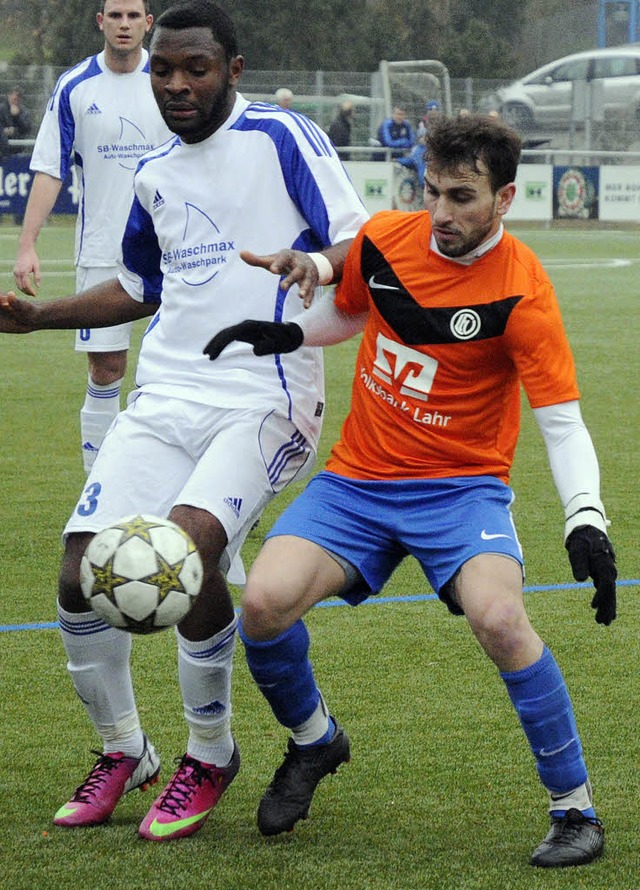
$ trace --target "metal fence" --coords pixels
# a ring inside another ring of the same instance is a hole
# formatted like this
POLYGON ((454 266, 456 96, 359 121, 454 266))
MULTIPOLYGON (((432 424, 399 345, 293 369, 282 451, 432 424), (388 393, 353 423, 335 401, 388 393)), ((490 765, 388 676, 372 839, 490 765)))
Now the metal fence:
MULTIPOLYGON (((277 89, 286 86, 294 92, 293 108, 308 115, 324 129, 328 128, 343 100, 350 99, 355 105, 352 140, 355 151, 353 157, 366 157, 370 139, 375 137, 378 126, 385 115, 385 89, 380 70, 372 72, 294 71, 248 70, 242 76, 241 91, 247 98, 271 101, 277 89)), ((569 125, 546 132, 523 133, 526 148, 541 147, 550 151, 590 149, 595 151, 622 152, 640 149, 640 134, 634 121, 622 120, 594 126, 585 145, 583 132, 569 125)), ((25 105, 32 115, 35 135, 45 107, 58 77, 64 69, 51 66, 6 66, 0 69, 0 97, 15 85, 21 88, 25 105)), ((461 108, 484 112, 495 106, 495 92, 505 81, 472 78, 456 79, 449 80, 451 110, 454 114, 461 108)), ((417 124, 424 111, 424 103, 431 95, 415 95, 407 88, 402 98, 410 119, 417 124)))
MULTIPOLYGON (((375 135, 378 126, 385 115, 383 86, 379 72, 291 71, 248 70, 243 73, 241 91, 247 98, 272 101, 277 88, 287 87, 294 92, 294 108, 309 116, 325 129, 329 127, 341 101, 348 98, 354 102, 356 113, 352 138, 356 145, 366 145, 370 137, 375 135)), ((34 124, 34 135, 58 77, 66 69, 50 66, 6 66, 0 70, 0 96, 16 85, 21 89, 25 106, 31 113, 34 124)), ((461 81, 452 81, 452 103, 454 108, 465 107, 474 108, 481 107, 487 96, 500 82, 468 79, 461 81)), ((407 110, 417 121, 423 112, 424 101, 413 109, 408 106, 407 110)))

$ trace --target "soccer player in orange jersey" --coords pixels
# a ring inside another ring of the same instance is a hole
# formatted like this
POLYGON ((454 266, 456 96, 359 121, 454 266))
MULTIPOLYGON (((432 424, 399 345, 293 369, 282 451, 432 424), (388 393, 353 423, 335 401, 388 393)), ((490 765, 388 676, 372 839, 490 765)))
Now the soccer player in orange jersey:
MULTIPOLYGON (((256 354, 293 350, 299 345, 327 345, 364 331, 355 367, 351 409, 327 464, 275 524, 250 573, 242 603, 241 632, 249 668, 279 722, 292 731, 287 756, 259 804, 258 823, 263 834, 278 834, 306 816, 318 781, 349 759, 349 739, 328 711, 313 676, 303 615, 316 603, 335 594, 354 605, 379 592, 398 564, 409 554, 417 559, 430 583, 452 613, 465 616, 475 636, 500 673, 535 758, 540 779, 549 792, 551 828, 530 859, 534 866, 559 867, 589 863, 604 851, 604 828, 597 818, 570 697, 558 665, 529 620, 523 603, 523 559, 511 511, 509 476, 519 431, 520 385, 524 387, 542 433, 565 516, 565 541, 575 579, 593 578, 595 621, 609 626, 615 617, 615 556, 607 535, 596 454, 581 415, 574 363, 552 285, 534 253, 503 228, 502 219, 512 203, 521 145, 518 135, 499 121, 473 116, 435 123, 427 138, 426 213, 380 212, 364 225, 351 246, 335 300, 327 297, 289 325, 248 321, 219 333, 205 349, 213 360, 232 338, 253 342, 256 354)), ((244 255, 246 261, 269 268, 272 258, 244 255)))

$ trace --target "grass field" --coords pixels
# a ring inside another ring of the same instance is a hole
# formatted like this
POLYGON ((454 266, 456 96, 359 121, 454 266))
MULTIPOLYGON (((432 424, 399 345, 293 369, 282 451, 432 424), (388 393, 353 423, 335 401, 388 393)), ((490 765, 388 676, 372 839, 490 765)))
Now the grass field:
MULTIPOLYGON (((573 583, 562 543, 562 516, 539 433, 527 406, 513 476, 516 521, 527 559, 527 603, 532 620, 562 666, 573 698, 599 812, 607 826, 607 852, 601 861, 585 868, 550 873, 529 868, 528 855, 547 830, 546 795, 502 684, 461 619, 455 619, 435 599, 414 561, 401 565, 379 600, 352 610, 335 603, 313 610, 308 619, 317 675, 329 704, 352 738, 352 762, 320 785, 309 820, 285 837, 265 841, 256 830, 257 801, 283 753, 286 735, 274 722, 237 652, 234 695, 234 730, 244 759, 241 773, 204 829, 188 840, 162 845, 137 841, 136 830, 153 798, 151 793, 129 795, 117 809, 110 825, 76 832, 53 828, 50 817, 92 765, 97 741, 72 690, 55 622, 55 590, 62 527, 83 485, 77 419, 86 377, 86 359, 73 353, 72 332, 43 332, 25 337, 0 336, 0 645, 2 652, 0 763, 0 886, 9 890, 37 888, 235 890, 626 890, 640 889, 638 678, 640 655, 638 456, 640 405, 636 389, 640 371, 637 232, 562 229, 517 231, 541 255, 555 283, 579 369, 584 414, 599 453, 602 481, 620 573, 619 618, 608 630, 594 624, 588 588, 573 583)), ((165 781, 185 744, 172 632, 134 641, 134 673, 143 725, 163 757, 165 781)), ((63 223, 48 226, 41 235, 45 298, 73 292, 72 229, 63 223)), ((355 342, 327 349, 328 413, 323 436, 322 462, 347 410, 355 342)), ((0 225, 0 288, 10 288, 17 229, 0 225)), ((246 543, 244 554, 250 564, 266 528, 296 490, 281 496, 246 543)))

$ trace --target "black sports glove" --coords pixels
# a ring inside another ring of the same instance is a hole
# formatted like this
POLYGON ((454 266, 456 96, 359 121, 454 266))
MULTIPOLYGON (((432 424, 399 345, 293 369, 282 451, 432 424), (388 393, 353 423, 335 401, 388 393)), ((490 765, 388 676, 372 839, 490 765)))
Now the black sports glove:
POLYGON ((299 325, 293 322, 283 323, 262 321, 249 319, 237 324, 223 329, 216 334, 203 349, 203 353, 209 356, 209 360, 215 360, 226 346, 234 340, 244 341, 253 345, 253 351, 256 356, 263 356, 268 354, 293 352, 302 345, 304 337, 303 331, 299 325))
POLYGON ((596 591, 590 606, 596 610, 595 620, 598 624, 610 625, 616 616, 616 583, 617 573, 614 550, 606 534, 593 526, 588 525, 576 528, 570 533, 565 543, 574 577, 578 581, 584 581, 590 576, 593 580, 596 591))

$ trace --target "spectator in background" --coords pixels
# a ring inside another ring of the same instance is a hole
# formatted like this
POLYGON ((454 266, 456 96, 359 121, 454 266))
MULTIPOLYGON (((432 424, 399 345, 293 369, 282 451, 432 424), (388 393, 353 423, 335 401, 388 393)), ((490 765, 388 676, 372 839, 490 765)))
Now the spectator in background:
POLYGON ((394 159, 405 155, 415 144, 416 140, 413 128, 408 120, 404 108, 395 105, 391 117, 384 120, 378 129, 378 140, 382 146, 393 149, 392 155, 394 159))
POLYGON ((287 88, 279 88, 275 94, 275 100, 277 105, 286 110, 290 109, 293 101, 293 92, 287 88))
MULTIPOLYGON (((345 100, 340 107, 337 116, 331 124, 328 131, 328 135, 335 147, 345 147, 351 145, 351 136, 354 107, 352 102, 345 100)), ((342 160, 349 160, 351 156, 347 153, 339 153, 342 160)))
MULTIPOLYGON (((13 87, 0 105, 0 157, 6 157, 19 154, 25 149, 18 145, 11 145, 10 140, 26 139, 30 135, 32 125, 30 113, 22 106, 22 93, 18 87, 13 87)), ((14 213, 14 223, 18 226, 22 225, 24 215, 21 211, 14 213)))
POLYGON ((420 136, 416 144, 409 154, 403 157, 397 158, 396 162, 404 167, 415 171, 421 191, 424 187, 424 180, 426 169, 426 148, 425 144, 426 136, 420 136))
POLYGON ((417 137, 418 139, 426 137, 429 129, 429 122, 435 116, 440 116, 440 106, 437 100, 430 100, 425 103, 425 112, 423 116, 420 120, 417 127, 417 137))
POLYGON ((0 160, 1 160, 9 156, 11 152, 11 148, 9 144, 9 140, 5 132, 3 127, 0 127, 0 160))
MULTIPOLYGON (((19 87, 14 87, 9 91, 5 100, 0 105, 0 126, 4 139, 8 140, 17 139, 25 139, 30 135, 32 126, 31 116, 22 104, 22 95, 19 87)), ((20 153, 21 146, 14 146, 9 148, 9 153, 14 154, 20 153)))

